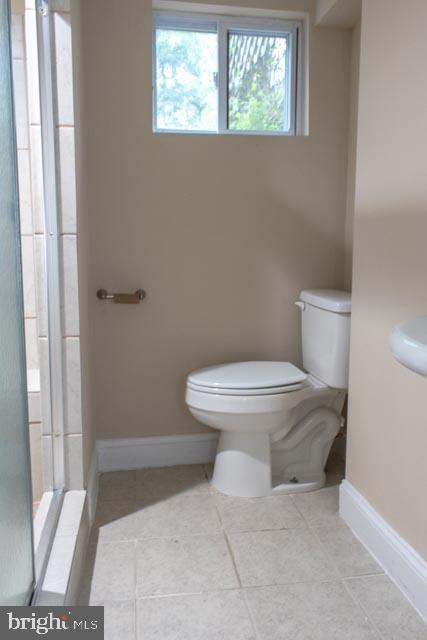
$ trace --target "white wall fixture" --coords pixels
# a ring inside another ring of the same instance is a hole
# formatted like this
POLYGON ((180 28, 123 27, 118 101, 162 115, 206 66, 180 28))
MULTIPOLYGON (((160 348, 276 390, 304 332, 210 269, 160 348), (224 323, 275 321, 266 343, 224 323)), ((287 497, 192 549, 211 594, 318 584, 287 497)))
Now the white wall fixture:
POLYGON ((427 316, 418 316, 394 328, 390 338, 390 348, 393 355, 397 361, 416 373, 423 376, 427 376, 427 316))
POLYGON ((219 491, 229 496, 253 498, 263 496, 318 490, 326 483, 325 466, 333 442, 340 429, 341 417, 348 381, 348 364, 351 304, 351 293, 336 290, 318 289, 302 291, 296 304, 301 310, 301 323, 303 371, 290 362, 266 361, 249 361, 210 366, 191 372, 187 379, 185 400, 190 412, 199 422, 220 432, 211 484, 219 491))
POLYGON ((340 487, 340 515, 356 536, 369 551, 392 579, 425 621, 427 621, 427 563, 377 512, 369 503, 348 481, 344 480, 340 487))

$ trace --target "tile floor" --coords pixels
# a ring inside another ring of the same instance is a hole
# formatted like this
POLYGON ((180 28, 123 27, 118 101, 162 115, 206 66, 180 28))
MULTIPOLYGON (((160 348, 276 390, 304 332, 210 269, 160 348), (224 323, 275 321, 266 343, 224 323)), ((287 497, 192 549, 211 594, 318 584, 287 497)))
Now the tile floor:
POLYGON ((329 477, 329 486, 317 492, 299 495, 249 499, 228 498, 212 490, 207 480, 209 469, 199 465, 101 474, 97 515, 91 536, 81 603, 105 605, 105 640, 427 640, 427 627, 369 554, 354 537, 338 515, 338 483, 342 473, 334 470, 329 477))

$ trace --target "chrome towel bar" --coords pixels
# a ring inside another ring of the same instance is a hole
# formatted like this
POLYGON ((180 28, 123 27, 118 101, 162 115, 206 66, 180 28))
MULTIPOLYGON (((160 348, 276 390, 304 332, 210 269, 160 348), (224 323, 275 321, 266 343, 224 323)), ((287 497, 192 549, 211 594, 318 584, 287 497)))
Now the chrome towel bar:
POLYGON ((99 299, 105 301, 111 301, 115 304, 137 304, 141 302, 146 296, 146 292, 142 289, 138 289, 135 293, 114 293, 110 294, 104 289, 99 289, 96 294, 99 299))

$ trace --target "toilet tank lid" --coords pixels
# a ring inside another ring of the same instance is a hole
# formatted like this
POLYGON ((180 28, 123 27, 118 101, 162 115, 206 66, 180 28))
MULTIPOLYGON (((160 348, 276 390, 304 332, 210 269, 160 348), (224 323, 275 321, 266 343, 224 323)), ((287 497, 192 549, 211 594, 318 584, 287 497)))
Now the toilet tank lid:
POLYGON ((337 313, 351 313, 351 293, 346 291, 327 289, 320 289, 318 290, 306 290, 301 292, 300 296, 300 300, 306 303, 319 308, 337 313))

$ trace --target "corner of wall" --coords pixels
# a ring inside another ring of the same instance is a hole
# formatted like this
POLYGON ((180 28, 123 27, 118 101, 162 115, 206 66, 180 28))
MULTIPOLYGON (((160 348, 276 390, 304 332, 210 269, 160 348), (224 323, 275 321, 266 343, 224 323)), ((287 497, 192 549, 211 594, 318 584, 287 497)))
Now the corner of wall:
POLYGON ((349 101, 349 124, 348 147, 347 187, 346 213, 344 247, 345 247, 345 260, 344 273, 345 285, 350 291, 352 286, 353 246, 353 235, 355 200, 357 145, 358 113, 359 83, 360 41, 361 23, 360 19, 353 29, 352 36, 349 101))

